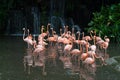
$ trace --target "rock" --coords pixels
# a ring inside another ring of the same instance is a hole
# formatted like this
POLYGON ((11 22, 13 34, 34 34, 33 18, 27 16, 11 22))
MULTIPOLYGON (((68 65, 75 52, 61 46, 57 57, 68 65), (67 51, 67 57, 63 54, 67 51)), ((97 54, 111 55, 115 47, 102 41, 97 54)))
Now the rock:
POLYGON ((115 66, 115 70, 120 72, 120 64, 118 64, 115 66))
POLYGON ((109 65, 117 64, 119 62, 117 61, 113 58, 108 58, 110 59, 106 59, 105 62, 109 65))

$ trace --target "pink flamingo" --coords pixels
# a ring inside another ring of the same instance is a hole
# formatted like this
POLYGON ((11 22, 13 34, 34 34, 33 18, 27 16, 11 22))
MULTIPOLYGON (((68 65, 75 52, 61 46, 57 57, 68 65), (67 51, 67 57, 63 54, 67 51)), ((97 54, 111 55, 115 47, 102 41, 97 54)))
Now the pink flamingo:
POLYGON ((48 36, 47 40, 49 41, 50 45, 51 46, 52 46, 54 45, 52 44, 57 42, 56 36, 55 38, 53 28, 51 28, 52 32, 52 36, 50 37, 48 36))
POLYGON ((28 47, 29 49, 30 45, 33 45, 32 35, 30 34, 29 33, 29 28, 28 31, 28 35, 25 39, 25 28, 23 28, 24 32, 23 35, 23 39, 26 43, 27 41, 28 47))
POLYGON ((95 62, 95 58, 93 54, 92 57, 87 57, 83 62, 87 64, 91 64, 91 65, 95 62))
POLYGON ((59 35, 57 40, 58 44, 62 44, 63 42, 62 31, 62 29, 60 29, 60 37, 59 35))
POLYGON ((78 36, 78 39, 74 41, 74 43, 79 44, 80 42, 80 33, 81 35, 80 31, 77 32, 78 36))
POLYGON ((102 44, 101 42, 101 46, 105 51, 104 55, 106 58, 107 52, 106 54, 107 50, 107 49, 109 45, 110 40, 111 39, 107 38, 107 36, 104 37, 105 40, 102 44))
POLYGON ((83 52, 80 57, 80 58, 83 62, 89 55, 88 54, 89 43, 87 42, 86 46, 85 44, 86 48, 86 52, 83 52))
MULTIPOLYGON (((96 36, 95 37, 96 42, 100 41, 101 40, 102 40, 100 35, 101 33, 101 31, 99 31, 99 36, 96 36)), ((96 31, 95 34, 96 35, 96 31)))
POLYGON ((72 55, 72 57, 76 63, 77 62, 76 64, 78 63, 78 65, 80 65, 80 62, 79 62, 79 57, 81 55, 82 52, 81 44, 80 44, 80 49, 74 49, 70 53, 72 55), (78 57, 78 60, 77 57, 78 57), (74 58, 75 57, 75 58, 74 58), (77 62, 78 61, 78 62, 77 62))
POLYGON ((83 34, 83 38, 82 39, 87 41, 92 40, 90 36, 84 36, 84 32, 81 34, 83 34))
POLYGON ((37 41, 35 39, 35 35, 33 35, 33 47, 35 48, 37 44, 37 41))
POLYGON ((71 38, 73 41, 76 40, 76 36, 74 32, 74 28, 72 28, 72 33, 71 38))
POLYGON ((109 38, 107 38, 107 36, 104 37, 104 40, 101 40, 96 43, 97 45, 99 45, 101 48, 105 49, 105 53, 106 53, 106 49, 108 48, 110 40, 109 38), (104 41, 105 40, 105 41, 104 41))
POLYGON ((37 66, 42 66, 42 71, 43 75, 46 75, 45 68, 45 54, 46 48, 45 47, 46 43, 43 41, 42 41, 38 43, 38 46, 37 44, 33 52, 33 55, 34 67, 37 66))
MULTIPOLYGON (((95 58, 101 58, 99 57, 98 57, 94 51, 91 51, 90 55, 83 61, 84 65, 85 63, 86 65, 87 70, 89 70, 88 66, 89 67, 90 64, 93 69, 93 72, 96 71, 94 69, 96 69, 95 58)), ((89 55, 89 50, 88 53, 89 55)))
POLYGON ((44 26, 42 26, 41 31, 41 33, 38 37, 38 41, 43 40, 45 39, 43 38, 49 34, 47 32, 43 32, 44 30, 44 26))
POLYGON ((96 36, 96 32, 94 36, 92 36, 93 31, 91 31, 90 34, 93 40, 93 45, 90 46, 90 49, 95 52, 96 50, 96 44, 95 40, 96 36))
POLYGON ((92 67, 92 74, 96 75, 95 74, 96 69, 95 58, 96 57, 95 54, 92 54, 92 55, 86 58, 83 62, 84 63, 87 70, 90 71, 91 71, 91 68, 89 67, 92 67))
POLYGON ((70 53, 69 53, 72 48, 73 44, 72 43, 68 43, 70 44, 65 45, 64 49, 63 53, 64 51, 64 56, 70 55, 70 53))

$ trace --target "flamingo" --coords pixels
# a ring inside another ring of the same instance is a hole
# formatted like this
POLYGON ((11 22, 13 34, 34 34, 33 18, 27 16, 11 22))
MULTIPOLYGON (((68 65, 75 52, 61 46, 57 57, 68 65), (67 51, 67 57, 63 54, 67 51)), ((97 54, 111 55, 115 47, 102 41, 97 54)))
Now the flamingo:
POLYGON ((57 36, 56 31, 53 31, 53 36, 55 40, 54 42, 56 43, 58 39, 58 34, 57 36))
POLYGON ((35 48, 37 44, 37 41, 35 39, 35 35, 33 35, 33 47, 35 48))
POLYGON ((58 44, 61 43, 59 44, 63 43, 62 31, 62 29, 60 29, 60 37, 59 35, 57 40, 58 44))
POLYGON ((109 41, 106 41, 103 43, 102 44, 103 49, 107 49, 109 45, 109 41))
POLYGON ((105 50, 104 55, 106 58, 107 47, 108 49, 110 39, 109 38, 108 39, 106 35, 104 38, 105 40, 102 44, 101 42, 101 47, 105 50))
POLYGON ((33 52, 33 55, 34 67, 37 66, 42 66, 42 71, 43 75, 46 75, 45 68, 45 52, 46 50, 45 45, 47 45, 47 43, 41 40, 40 40, 36 46, 33 52))
MULTIPOLYGON (((95 59, 96 58, 101 58, 99 57, 98 57, 94 51, 88 51, 89 56, 82 62, 85 64, 86 64, 86 67, 89 67, 87 65, 92 65, 91 66, 92 68, 96 68, 95 59), (89 55, 89 53, 90 53, 90 54, 89 55)), ((87 68, 87 69, 88 69, 89 68, 87 68)))
POLYGON ((83 35, 82 36, 82 40, 79 41, 79 45, 80 43, 82 48, 82 54, 84 51, 85 47, 88 43, 88 41, 84 40, 84 32, 82 33, 83 35))
POLYGON ((45 46, 46 45, 48 44, 42 40, 40 40, 36 46, 33 52, 34 60, 35 62, 35 58, 39 55, 39 53, 45 50, 46 49, 45 46))
POLYGON ((74 28, 72 28, 72 33, 71 37, 73 41, 76 40, 75 33, 74 32, 74 28))
POLYGON ((80 58, 83 62, 89 55, 88 54, 89 43, 87 42, 86 46, 85 44, 86 48, 86 52, 83 52, 80 57, 80 58))
POLYGON ((37 45, 37 49, 36 47, 34 51, 33 50, 33 54, 34 66, 32 67, 40 66, 38 67, 42 67, 42 74, 45 75, 47 74, 45 70, 45 58, 46 60, 45 55, 45 51, 46 51, 45 47, 41 45, 37 45))
POLYGON ((50 38, 48 35, 48 39, 47 39, 51 45, 49 46, 53 46, 53 43, 57 42, 57 40, 55 36, 54 37, 54 33, 53 28, 51 28, 52 32, 52 36, 50 38))
POLYGON ((92 40, 90 36, 84 36, 84 32, 81 34, 83 34, 83 38, 82 39, 87 41, 92 40))
POLYGON ((90 64, 92 65, 95 61, 95 58, 93 54, 92 53, 92 57, 87 57, 83 62, 83 63, 90 64))
POLYGON ((44 26, 42 26, 41 31, 41 33, 38 37, 38 41, 43 40, 45 36, 49 35, 48 34, 47 32, 43 32, 44 30, 44 26))
POLYGON ((80 45, 80 49, 73 49, 70 53, 72 56, 72 58, 75 57, 74 59, 76 63, 78 61, 78 65, 80 65, 79 58, 80 54, 81 56, 82 51, 81 44, 80 45), (78 59, 77 58, 78 56, 78 59))
POLYGON ((25 39, 25 28, 23 28, 24 33, 23 34, 23 39, 26 43, 27 41, 28 47, 29 49, 30 45, 33 45, 32 35, 30 34, 29 33, 29 29, 26 31, 28 31, 28 35, 25 39))
POLYGON ((79 44, 80 42, 80 33, 81 35, 80 31, 77 32, 78 36, 78 39, 73 42, 79 44))
POLYGON ((104 40, 101 40, 97 42, 96 44, 98 44, 101 48, 103 48, 103 49, 107 49, 109 45, 110 39, 109 38, 107 38, 107 36, 104 37, 104 40), (105 41, 104 41, 105 40, 105 41))
POLYGON ((46 48, 42 45, 37 45, 33 53, 35 54, 40 52, 44 50, 46 48))
POLYGON ((91 31, 90 34, 93 40, 93 45, 90 46, 90 48, 92 51, 96 51, 96 45, 95 40, 96 36, 95 38, 96 34, 96 32, 94 36, 93 37, 91 33, 93 33, 93 31, 91 31))
POLYGON ((96 45, 92 45, 89 47, 92 51, 96 51, 96 45))
POLYGON ((49 23, 48 23, 47 28, 47 32, 49 35, 49 28, 51 24, 49 23))
POLYGON ((63 53, 64 51, 64 56, 71 55, 69 53, 72 48, 73 44, 72 46, 72 43, 68 43, 70 44, 65 45, 64 49, 63 53), (68 52, 68 53, 67 54, 67 52, 68 52))
POLYGON ((91 34, 90 32, 90 34, 93 39, 94 44, 90 46, 87 40, 86 49, 86 53, 82 53, 81 56, 81 60, 84 61, 88 58, 89 60, 89 55, 95 55, 90 52, 93 51, 91 52, 95 52, 96 50, 95 40, 91 34), (91 51, 89 51, 88 50, 89 47, 91 49, 91 51))
POLYGON ((62 37, 67 37, 68 27, 69 26, 64 26, 64 34, 63 32, 62 37))
POLYGON ((85 66, 88 71, 91 71, 91 68, 90 67, 92 67, 92 74, 94 74, 95 75, 95 71, 96 71, 96 64, 95 64, 95 55, 93 54, 91 56, 87 57, 83 62, 85 64, 85 66), (89 67, 89 66, 91 66, 89 67))
MULTIPOLYGON (((101 31, 99 31, 99 36, 96 36, 95 37, 96 42, 100 41, 101 39, 102 41, 101 36, 101 31)), ((95 34, 96 35, 96 31, 95 34)))
POLYGON ((64 47, 67 43, 68 44, 72 42, 70 39, 69 37, 69 39, 65 37, 63 37, 63 41, 64 47))

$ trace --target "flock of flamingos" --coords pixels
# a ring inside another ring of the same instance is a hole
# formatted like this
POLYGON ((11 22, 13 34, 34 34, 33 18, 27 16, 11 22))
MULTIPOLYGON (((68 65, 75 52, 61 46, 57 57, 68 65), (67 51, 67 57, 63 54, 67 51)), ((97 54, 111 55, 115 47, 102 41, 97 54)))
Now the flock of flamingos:
POLYGON ((106 36, 102 39, 100 35, 95 33, 97 32, 95 31, 90 31, 88 35, 85 35, 83 31, 82 33, 79 31, 75 32, 74 28, 70 29, 72 30, 70 31, 68 26, 65 26, 64 29, 60 29, 60 33, 58 35, 56 32, 51 26, 49 23, 46 27, 44 26, 41 27, 41 32, 38 36, 36 41, 36 36, 29 33, 30 32, 29 29, 27 29, 23 28, 24 33, 23 34, 23 41, 27 42, 27 46, 26 53, 23 60, 24 65, 24 69, 28 71, 28 74, 30 74, 31 67, 33 67, 40 66, 42 70, 43 75, 46 75, 47 73, 46 68, 46 64, 50 62, 50 64, 55 66, 57 65, 57 61, 61 61, 63 64, 63 69, 70 69, 74 72, 75 71, 81 71, 81 67, 82 68, 88 72, 90 72, 94 74, 96 70, 96 67, 99 66, 106 65, 105 60, 105 59, 109 57, 109 56, 107 53, 107 49, 109 45, 109 38, 106 36))

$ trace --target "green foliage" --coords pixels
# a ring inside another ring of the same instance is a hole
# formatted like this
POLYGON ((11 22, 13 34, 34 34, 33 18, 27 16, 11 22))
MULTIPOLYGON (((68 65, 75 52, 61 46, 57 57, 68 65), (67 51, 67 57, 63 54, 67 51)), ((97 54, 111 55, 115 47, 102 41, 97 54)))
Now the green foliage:
POLYGON ((88 32, 92 30, 96 30, 96 33, 99 33, 100 30, 102 32, 101 35, 104 36, 106 35, 112 39, 112 41, 119 42, 120 42, 120 2, 119 4, 115 4, 110 6, 104 7, 102 7, 100 12, 95 12, 93 13, 93 17, 89 24, 87 25, 91 27, 85 29, 88 31, 88 32))

